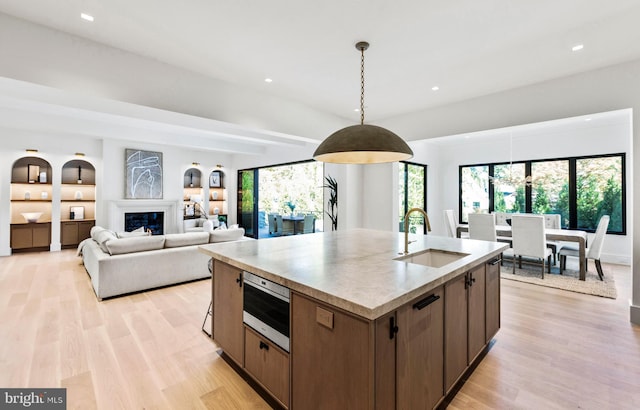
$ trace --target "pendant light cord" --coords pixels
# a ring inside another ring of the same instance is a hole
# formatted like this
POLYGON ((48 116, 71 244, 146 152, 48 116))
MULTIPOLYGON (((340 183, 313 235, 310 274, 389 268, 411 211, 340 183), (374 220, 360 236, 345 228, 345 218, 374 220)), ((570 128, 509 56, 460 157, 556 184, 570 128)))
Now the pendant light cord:
POLYGON ((361 125, 365 124, 364 123, 364 53, 365 47, 360 47, 361 53, 361 86, 360 105, 360 109, 361 125))

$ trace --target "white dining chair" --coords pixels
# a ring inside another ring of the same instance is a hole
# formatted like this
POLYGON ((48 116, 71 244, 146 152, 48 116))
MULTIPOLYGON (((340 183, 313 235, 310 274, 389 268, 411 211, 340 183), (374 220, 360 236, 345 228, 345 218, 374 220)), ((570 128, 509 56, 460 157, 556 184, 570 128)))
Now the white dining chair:
MULTIPOLYGON (((561 214, 544 214, 545 224, 545 229, 561 229, 561 214)), ((556 265, 557 261, 557 255, 558 247, 560 246, 560 242, 556 241, 547 241, 547 246, 552 250, 553 260, 553 264, 556 265)))
POLYGON ((496 225, 504 226, 508 226, 509 225, 507 221, 513 214, 505 212, 495 212, 491 213, 495 216, 496 221, 496 225))
POLYGON ((445 210, 444 211, 444 216, 446 231, 448 236, 453 238, 457 237, 457 225, 455 221, 454 212, 453 210, 449 209, 445 210))
MULTIPOLYGON (((457 229, 458 225, 456 221, 455 215, 453 210, 449 209, 443 211, 444 215, 445 225, 447 236, 455 238, 457 237, 457 229)), ((462 232, 460 237, 463 238, 468 237, 468 233, 462 232)))
POLYGON ((496 242, 497 240, 495 219, 495 215, 491 214, 475 213, 468 214, 469 224, 469 239, 475 239, 496 242))
POLYGON ((522 268, 522 256, 529 257, 541 260, 541 267, 542 279, 544 279, 545 260, 547 260, 547 269, 550 274, 551 260, 551 250, 546 246, 545 227, 543 215, 521 215, 513 215, 511 223, 512 231, 512 248, 508 250, 513 257, 513 272, 515 275, 515 270, 516 258, 518 258, 519 268, 522 268))
MULTIPOLYGON (((600 259, 604 241, 610 220, 610 216, 604 214, 600 219, 596 229, 595 236, 590 246, 585 249, 585 255, 587 260, 592 259, 594 260, 599 278, 603 280, 604 275, 602 269, 600 259)), ((566 260, 567 256, 572 256, 579 257, 579 249, 569 245, 563 245, 558 252, 560 263, 560 272, 566 269, 566 260)))

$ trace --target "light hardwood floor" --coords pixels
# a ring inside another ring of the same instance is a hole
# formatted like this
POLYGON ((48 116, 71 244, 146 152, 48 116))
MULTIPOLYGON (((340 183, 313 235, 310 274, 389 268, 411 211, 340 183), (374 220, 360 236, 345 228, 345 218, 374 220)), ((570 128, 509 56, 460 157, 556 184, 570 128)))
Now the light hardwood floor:
MULTIPOLYGON (((20 254, 0 259, 0 387, 67 387, 68 409, 262 409, 270 407, 216 353, 217 347, 200 329, 210 300, 210 280, 205 280, 98 302, 91 288, 89 278, 72 249, 63 252, 20 254)), ((450 409, 640 409, 640 328, 629 323, 630 271, 628 267, 604 264, 605 274, 615 276, 619 297, 613 300, 545 288, 506 280, 502 280, 502 326, 491 349, 450 404, 450 409)))

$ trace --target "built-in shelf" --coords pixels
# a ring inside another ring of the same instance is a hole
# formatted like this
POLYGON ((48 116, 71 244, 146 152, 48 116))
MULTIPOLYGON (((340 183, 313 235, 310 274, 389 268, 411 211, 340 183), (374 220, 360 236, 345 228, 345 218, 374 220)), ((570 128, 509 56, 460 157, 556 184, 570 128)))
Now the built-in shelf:
POLYGON ((42 250, 49 249, 50 243, 50 227, 52 204, 52 172, 51 165, 43 158, 28 156, 16 160, 12 165, 10 199, 11 246, 13 250, 42 250), (22 215, 24 213, 33 213, 38 211, 41 215, 37 222, 28 223, 22 215))
POLYGON ((62 179, 60 199, 61 247, 76 247, 80 242, 88 237, 91 227, 95 226, 96 206, 96 186, 95 169, 92 164, 84 160, 76 159, 64 164, 62 168, 62 179), (77 217, 72 219, 72 214, 77 217))
POLYGON ((183 178, 183 219, 199 218, 202 212, 204 212, 204 201, 202 185, 202 174, 200 170, 196 168, 190 168, 185 171, 183 178))
POLYGON ((219 170, 213 170, 209 176, 209 215, 218 215, 218 217, 226 217, 228 212, 227 207, 227 194, 224 182, 225 180, 223 171, 219 170), (216 213, 216 209, 219 211, 216 213))

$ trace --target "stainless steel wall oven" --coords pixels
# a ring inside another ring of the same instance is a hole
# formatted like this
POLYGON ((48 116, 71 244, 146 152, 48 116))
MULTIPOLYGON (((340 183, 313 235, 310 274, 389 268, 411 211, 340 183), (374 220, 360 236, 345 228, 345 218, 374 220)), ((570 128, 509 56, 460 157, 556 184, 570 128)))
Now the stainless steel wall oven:
POLYGON ((243 273, 244 284, 243 289, 243 322, 289 353, 290 308, 290 290, 286 287, 253 274, 245 271, 243 273))

